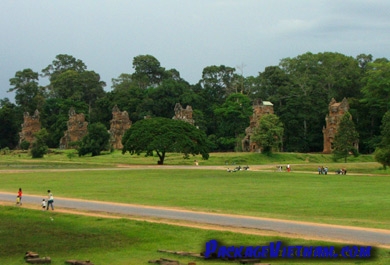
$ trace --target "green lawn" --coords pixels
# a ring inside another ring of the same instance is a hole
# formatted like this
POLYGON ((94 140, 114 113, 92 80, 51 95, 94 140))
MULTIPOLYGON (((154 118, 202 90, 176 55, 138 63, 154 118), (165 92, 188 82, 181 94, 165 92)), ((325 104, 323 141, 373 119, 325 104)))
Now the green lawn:
MULTIPOLYGON (((34 251, 43 256, 51 257, 53 265, 59 265, 70 259, 90 260, 96 265, 109 265, 148 264, 148 261, 163 258, 178 260, 183 264, 194 261, 198 264, 217 265, 238 263, 225 262, 218 260, 210 261, 157 252, 161 249, 166 250, 185 251, 199 253, 204 251, 206 242, 212 239, 218 240, 221 244, 241 246, 258 246, 267 245, 271 242, 282 241, 285 246, 301 245, 306 246, 328 246, 333 244, 324 242, 261 236, 239 234, 227 232, 204 230, 122 219, 107 219, 63 214, 51 212, 30 210, 18 207, 0 207, 0 264, 15 265, 26 264, 23 259, 25 251, 34 251)), ((388 250, 377 249, 373 258, 364 260, 326 259, 295 260, 283 259, 270 259, 261 261, 273 264, 348 264, 387 265, 390 257, 388 250)), ((335 246, 342 246, 342 243, 335 246)))
MULTIPOLYGON (((40 168, 47 168, 64 167, 68 168, 72 166, 77 168, 84 167, 110 167, 120 164, 125 164, 156 165, 159 159, 157 155, 150 157, 146 157, 143 155, 131 155, 127 153, 123 155, 118 149, 112 153, 103 153, 103 155, 94 157, 89 156, 79 157, 75 150, 52 150, 49 154, 45 155, 43 159, 32 159, 30 154, 26 151, 14 151, 6 155, 0 154, 0 169, 25 167, 40 168)), ((333 164, 332 155, 322 154, 284 153, 276 153, 271 156, 258 153, 230 152, 232 153, 211 153, 209 160, 202 160, 201 156, 191 156, 187 159, 183 159, 183 154, 173 153, 168 153, 164 162, 167 165, 194 165, 194 160, 198 160, 201 165, 225 165, 229 166, 242 165, 255 165, 278 164, 286 165, 290 164, 311 165, 319 163, 322 165, 327 164, 333 164)), ((348 163, 360 163, 375 162, 373 155, 359 155, 361 156, 348 158, 348 163)), ((344 160, 337 161, 343 164, 344 160)), ((378 169, 380 164, 375 163, 378 169)))
POLYGON ((5 173, 0 175, 1 186, 0 191, 16 192, 17 188, 22 187, 25 194, 30 194, 46 196, 46 190, 50 189, 54 192, 54 196, 139 204, 178 207, 186 209, 222 213, 241 214, 255 216, 308 221, 323 223, 347 225, 390 229, 390 198, 388 192, 390 188, 390 182, 387 176, 319 175, 315 173, 242 171, 231 173, 221 170, 142 169, 138 170, 112 170, 57 172, 5 173))
MULTIPOLYGON (((118 151, 97 157, 68 156, 73 150, 53 152, 42 159, 31 159, 27 153, 14 153, 0 156, 0 191, 15 192, 21 186, 25 194, 46 196, 47 189, 51 189, 56 197, 63 197, 173 207, 202 211, 247 215, 334 224, 390 229, 389 171, 382 170, 380 165, 374 162, 372 156, 351 157, 348 163, 332 161, 331 155, 315 154, 275 154, 271 157, 251 153, 212 153, 209 160, 204 161, 197 157, 184 160, 181 154, 168 154, 165 165, 193 165, 194 158, 199 161, 201 166, 217 165, 232 168, 238 165, 250 165, 252 169, 262 164, 267 171, 241 171, 230 174, 224 170, 198 169, 170 169, 162 167, 158 169, 114 169, 120 164, 156 165, 158 158, 151 157, 123 155, 118 151), (275 165, 292 164, 293 172, 274 172, 275 165), (330 175, 318 175, 315 170, 321 165, 330 167, 330 175), (342 167, 348 168, 348 176, 334 175, 334 170, 342 167), (11 169, 22 169, 28 171, 10 173, 11 169), (60 172, 54 169, 67 169, 72 171, 60 172), (85 169, 80 171, 70 169, 85 169)), ((57 213, 37 211, 14 207, 0 207, 0 264, 24 264, 23 255, 28 249, 53 258, 52 264, 64 264, 65 259, 91 259, 96 265, 119 264, 147 264, 148 260, 163 257, 180 260, 184 265, 193 259, 158 253, 157 249, 165 249, 198 252, 203 250, 205 242, 211 239, 217 239, 229 245, 263 245, 273 241, 281 240, 287 245, 329 245, 329 243, 239 234, 195 229, 121 219, 106 219, 93 217, 75 216, 57 213)), ((387 264, 390 257, 388 250, 378 250, 374 259, 366 260, 303 260, 264 260, 272 264, 387 264)), ((227 264, 220 261, 195 260, 197 264, 227 264)))

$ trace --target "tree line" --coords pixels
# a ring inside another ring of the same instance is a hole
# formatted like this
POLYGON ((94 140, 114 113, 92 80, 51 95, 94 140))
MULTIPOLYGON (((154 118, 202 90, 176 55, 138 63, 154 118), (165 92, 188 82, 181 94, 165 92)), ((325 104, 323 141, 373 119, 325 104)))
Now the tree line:
POLYGON ((283 151, 294 152, 321 152, 323 147, 323 136, 322 132, 330 100, 334 97, 338 102, 347 97, 350 105, 350 113, 359 135, 359 152, 364 153, 372 153, 382 142, 381 130, 382 120, 390 105, 390 61, 385 58, 373 59, 372 55, 363 54, 353 57, 334 52, 314 53, 308 52, 293 58, 283 58, 278 65, 267 67, 256 76, 244 76, 236 68, 223 65, 208 66, 203 69, 201 79, 195 84, 191 84, 182 78, 178 69, 165 69, 153 55, 140 55, 133 58, 131 73, 123 73, 112 79, 112 87, 110 91, 104 91, 106 84, 95 71, 89 70, 83 61, 66 54, 60 54, 45 68, 38 72, 28 68, 19 71, 11 78, 9 91, 15 91, 15 104, 6 98, 0 100, 0 148, 15 148, 18 143, 18 135, 24 112, 33 113, 37 108, 41 115, 42 127, 47 130, 47 145, 51 148, 57 148, 65 130, 70 107, 74 107, 77 113, 84 113, 89 123, 102 123, 108 128, 112 117, 111 110, 116 105, 123 111, 127 111, 133 124, 147 116, 173 118, 175 104, 191 105, 194 111, 193 117, 199 129, 204 131, 213 144, 212 151, 240 151, 245 128, 249 126, 249 118, 252 114, 252 101, 260 99, 270 101, 274 104, 274 111, 284 126, 282 140, 283 151), (44 86, 39 83, 44 78, 49 79, 49 84, 44 86))

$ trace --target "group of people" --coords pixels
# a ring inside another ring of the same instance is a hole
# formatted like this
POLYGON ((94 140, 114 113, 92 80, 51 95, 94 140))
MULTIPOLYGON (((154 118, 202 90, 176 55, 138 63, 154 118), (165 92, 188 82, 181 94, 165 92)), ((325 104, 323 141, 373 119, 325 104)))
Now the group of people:
MULTIPOLYGON (((54 209, 54 197, 51 191, 52 190, 48 190, 48 197, 46 202, 46 199, 43 199, 41 203, 42 210, 48 210, 50 206, 53 211, 54 209)), ((17 206, 21 206, 22 204, 22 199, 23 193, 21 188, 19 188, 16 200, 16 204, 17 206)))
MULTIPOLYGON (((279 165, 278 166, 277 164, 276 169, 278 172, 282 172, 283 170, 283 166, 279 165)), ((286 167, 286 171, 289 172, 291 172, 291 167, 289 163, 286 167)))
POLYGON ((319 166, 318 169, 318 174, 321 175, 322 174, 327 175, 328 171, 328 167, 319 166))
MULTIPOLYGON (((318 169, 318 174, 320 175, 322 174, 327 175, 328 171, 328 167, 319 166, 318 169)), ((336 174, 346 175, 347 171, 345 168, 342 168, 335 171, 336 174)))
POLYGON ((245 167, 238 166, 232 170, 228 168, 227 167, 227 172, 236 172, 242 170, 249 170, 249 166, 243 166, 245 167))
POLYGON ((335 171, 336 174, 346 175, 347 171, 346 168, 342 168, 335 171))

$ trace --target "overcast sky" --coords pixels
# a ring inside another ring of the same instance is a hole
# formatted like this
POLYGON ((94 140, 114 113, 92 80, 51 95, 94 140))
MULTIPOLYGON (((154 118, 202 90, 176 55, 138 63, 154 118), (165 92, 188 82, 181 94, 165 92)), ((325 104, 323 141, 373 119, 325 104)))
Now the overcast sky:
MULTIPOLYGON (((38 73, 52 62, 58 54, 67 54, 83 61, 90 70, 96 71, 107 84, 106 91, 111 90, 111 79, 118 77, 122 73, 133 73, 132 61, 135 56, 149 54, 157 58, 163 67, 167 69, 177 68, 183 78, 193 85, 201 79, 202 69, 212 65, 224 65, 241 69, 244 76, 257 75, 267 66, 278 65, 281 59, 300 55, 309 51, 313 53, 324 52, 337 52, 354 57, 362 53, 372 54, 374 58, 390 57, 390 0, 201 0, 0 0, 0 99, 6 97, 14 101, 14 94, 5 92, 10 88, 9 79, 15 76, 16 72, 28 68, 38 73)), ((47 84, 47 80, 40 80, 41 85, 47 84)))

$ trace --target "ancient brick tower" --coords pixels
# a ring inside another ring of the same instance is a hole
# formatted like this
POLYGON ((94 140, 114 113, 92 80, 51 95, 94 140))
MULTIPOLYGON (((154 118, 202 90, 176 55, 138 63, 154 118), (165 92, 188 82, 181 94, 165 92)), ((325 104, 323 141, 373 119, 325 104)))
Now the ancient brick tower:
POLYGON ((255 130, 259 125, 259 122, 262 116, 265 115, 270 114, 274 114, 273 104, 271 102, 258 99, 253 102, 253 113, 251 117, 250 118, 250 123, 249 127, 246 128, 245 132, 245 136, 243 140, 242 141, 242 148, 244 152, 257 152, 261 151, 261 149, 256 143, 251 140, 251 136, 252 136, 255 130))
POLYGON ((88 131, 87 130, 88 122, 85 121, 85 117, 83 113, 77 114, 76 114, 75 110, 72 106, 68 112, 69 118, 67 124, 67 131, 64 132, 64 136, 60 139, 60 148, 62 149, 66 149, 70 147, 69 145, 70 143, 79 141, 86 135, 88 131))
POLYGON ((192 115, 193 111, 191 106, 187 105, 188 106, 184 109, 181 105, 180 103, 176 103, 174 110, 175 112, 175 116, 171 119, 175 119, 184 121, 191 124, 192 126, 195 123, 192 117, 192 115))
POLYGON ((29 142, 31 147, 31 143, 35 140, 34 134, 40 130, 41 128, 40 118, 39 114, 40 114, 38 110, 35 110, 34 114, 32 116, 27 112, 24 113, 24 121, 22 125, 21 124, 22 130, 19 134, 19 145, 24 141, 25 141, 29 142))
POLYGON ((330 101, 328 109, 329 109, 329 114, 325 117, 326 122, 326 126, 322 129, 324 140, 324 146, 323 153, 331 153, 333 149, 332 144, 334 140, 335 135, 337 134, 337 130, 341 119, 344 114, 349 111, 349 104, 346 98, 345 98, 340 102, 338 103, 333 97, 331 101, 330 101))
POLYGON ((113 148, 116 149, 122 149, 123 147, 122 142, 122 138, 126 130, 130 128, 132 123, 127 112, 125 111, 121 112, 117 106, 116 104, 112 110, 113 119, 110 122, 110 130, 109 130, 111 137, 110 142, 113 148))

